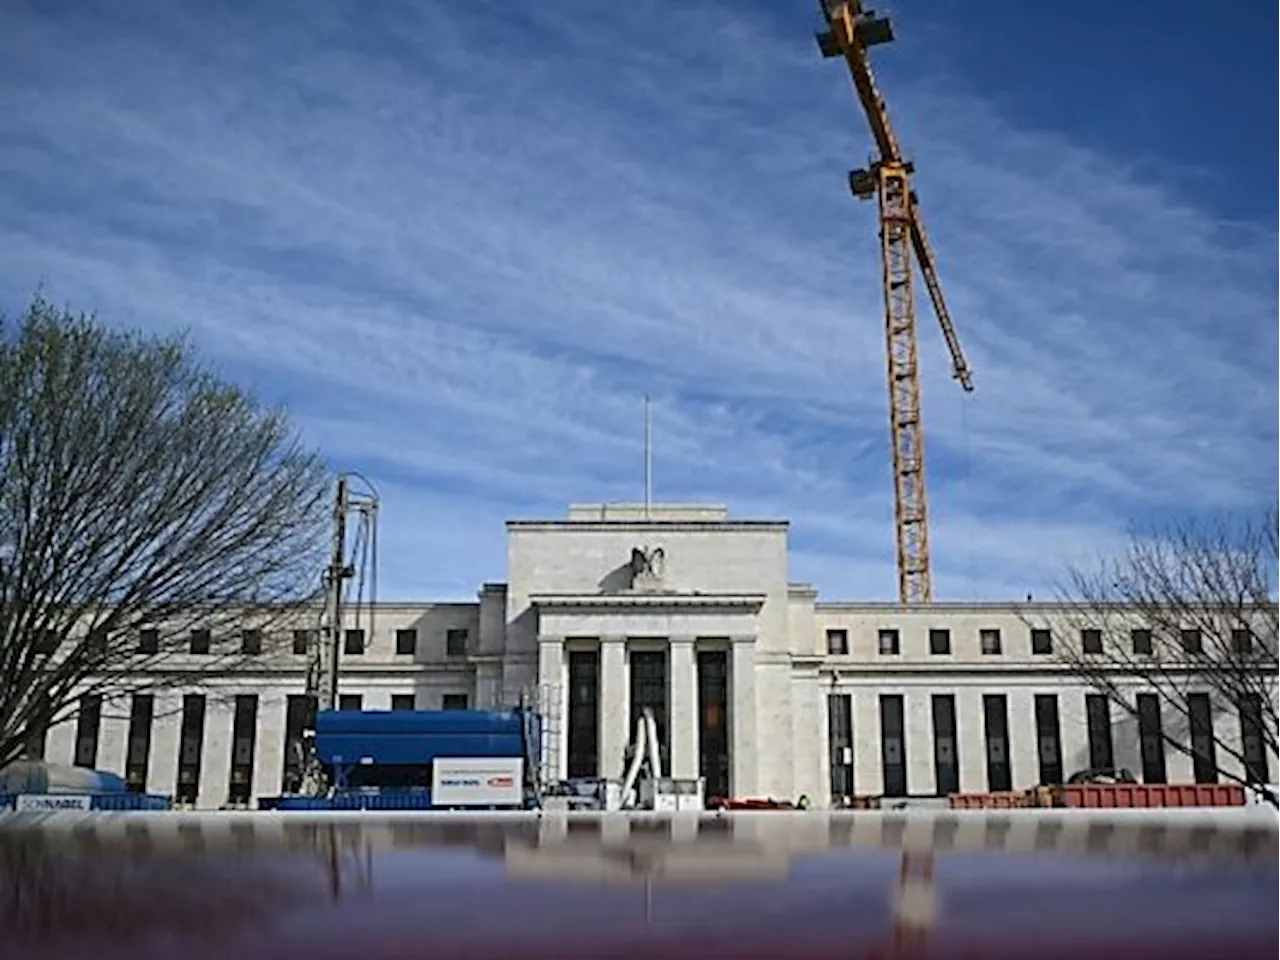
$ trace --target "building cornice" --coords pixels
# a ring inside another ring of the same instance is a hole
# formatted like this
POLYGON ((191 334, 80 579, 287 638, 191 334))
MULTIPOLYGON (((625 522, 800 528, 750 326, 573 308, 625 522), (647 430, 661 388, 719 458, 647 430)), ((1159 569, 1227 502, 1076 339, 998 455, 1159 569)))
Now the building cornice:
POLYGON ((761 532, 786 533, 790 527, 788 521, 770 520, 667 520, 655 518, 649 521, 635 520, 507 520, 506 525, 508 532, 641 532, 645 533, 664 532, 690 532, 699 533, 722 532, 761 532))
POLYGON ((766 601, 765 594, 739 594, 636 592, 613 594, 536 594, 529 597, 531 605, 541 610, 593 611, 639 610, 652 611, 675 610, 696 610, 700 611, 723 610, 758 612, 766 601))

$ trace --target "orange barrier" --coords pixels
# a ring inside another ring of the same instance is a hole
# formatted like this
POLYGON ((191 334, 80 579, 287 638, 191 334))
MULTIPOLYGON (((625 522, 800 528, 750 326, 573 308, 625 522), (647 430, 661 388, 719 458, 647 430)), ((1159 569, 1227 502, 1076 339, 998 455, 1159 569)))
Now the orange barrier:
POLYGON ((1091 808, 1152 808, 1242 806, 1246 801, 1243 787, 1233 784, 1127 784, 1084 784, 1068 785, 1061 788, 1062 801, 1066 807, 1091 808))
POLYGON ((953 809, 1005 809, 1028 806, 1032 803, 1028 798, 1027 794, 1021 791, 1004 791, 987 793, 966 793, 952 794, 948 796, 949 807, 953 809))

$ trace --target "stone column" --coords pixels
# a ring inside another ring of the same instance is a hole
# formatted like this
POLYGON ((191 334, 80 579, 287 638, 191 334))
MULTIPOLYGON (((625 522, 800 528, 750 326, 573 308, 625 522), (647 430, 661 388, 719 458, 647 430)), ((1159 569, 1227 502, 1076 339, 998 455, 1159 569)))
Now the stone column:
POLYGON ((539 697, 543 720, 542 764, 544 777, 549 780, 565 778, 565 747, 567 736, 567 706, 565 694, 566 686, 565 679, 566 665, 563 636, 538 635, 538 681, 539 697))
POLYGON ((732 637, 730 707, 731 741, 731 792, 736 797, 754 797, 758 790, 757 750, 758 745, 755 670, 755 635, 737 635, 732 637))
POLYGON ((627 681, 626 648, 625 636, 602 636, 600 646, 599 715, 600 728, 599 743, 599 770, 602 777, 610 779, 621 779, 623 775, 623 754, 631 734, 629 730, 629 693, 627 681))
POLYGON ((205 723, 203 734, 198 806, 203 809, 216 809, 228 801, 229 794, 231 758, 231 743, 234 720, 234 695, 220 689, 215 689, 206 701, 205 723))
POLYGON ((694 637, 685 635, 670 637, 669 673, 671 766, 670 775, 684 780, 698 777, 698 727, 696 659, 694 649, 694 637))

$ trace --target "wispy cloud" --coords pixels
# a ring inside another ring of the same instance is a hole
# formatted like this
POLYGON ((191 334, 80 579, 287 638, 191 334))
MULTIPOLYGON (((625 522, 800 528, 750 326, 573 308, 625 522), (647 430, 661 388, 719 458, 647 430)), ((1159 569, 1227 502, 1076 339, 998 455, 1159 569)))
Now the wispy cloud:
MULTIPOLYGON (((634 498, 640 479, 640 394, 654 394, 658 495, 727 501, 736 512, 792 518, 795 574, 835 596, 890 598, 894 592, 891 494, 874 212, 842 195, 842 173, 869 149, 841 67, 816 58, 806 10, 784 20, 740 4, 661 4, 651 1, 602 14, 597 5, 267 3, 235 11, 160 3, 109 19, 33 6, 0 39, 0 287, 11 310, 36 284, 119 323, 188 328, 226 370, 293 409, 308 436, 338 465, 359 467, 384 489, 384 592, 397 596, 467 595, 480 581, 503 578, 502 518, 559 512, 568 500, 634 498)), ((1115 541, 1128 521, 1165 512, 1247 507, 1275 496, 1276 232, 1224 221, 1114 156, 1009 121, 961 77, 908 74, 885 53, 884 87, 920 171, 917 182, 979 391, 962 398, 927 314, 922 314, 925 416, 938 588, 951 599, 1043 592, 1064 560, 1115 541)))

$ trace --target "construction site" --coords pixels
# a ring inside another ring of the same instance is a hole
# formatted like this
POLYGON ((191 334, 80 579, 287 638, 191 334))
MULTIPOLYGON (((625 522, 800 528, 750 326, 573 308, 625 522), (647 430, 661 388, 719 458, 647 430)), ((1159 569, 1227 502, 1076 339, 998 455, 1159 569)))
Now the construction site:
MULTIPOLYGON (((476 602, 384 602, 376 596, 378 489, 357 473, 337 478, 322 606, 280 629, 286 652, 193 683, 134 694, 117 714, 55 724, 26 759, 0 771, 0 808, 6 843, 38 825, 52 863, 63 834, 101 850, 172 850, 206 863, 224 851, 291 850, 306 880, 262 879, 263 896, 357 902, 377 886, 375 864, 395 848, 468 849, 507 879, 635 886, 641 926, 653 930, 655 884, 785 881, 800 858, 850 848, 882 856, 872 875, 891 903, 868 932, 877 956, 899 955, 929 944, 936 916, 935 856, 984 852, 1149 857, 1162 863, 1194 858, 1253 871, 1276 863, 1275 779, 1280 757, 1257 732, 1263 721, 1247 700, 1208 717, 1210 739, 1224 746, 1208 759, 1170 748, 1164 731, 1179 721, 1135 680, 1119 684, 1142 708, 1131 714, 1055 657, 1055 645, 1088 642, 1057 604, 937 602, 931 574, 917 327, 918 279, 940 327, 958 390, 976 389, 945 299, 907 159, 871 70, 870 51, 895 39, 890 21, 855 0, 824 0, 815 53, 845 64, 875 151, 870 165, 847 174, 852 197, 873 203, 879 236, 898 598, 882 603, 832 601, 789 575, 786 518, 736 518, 722 505, 653 502, 647 481, 643 503, 570 505, 566 516, 508 521, 505 579, 478 584, 476 602)), ((52 868, 28 883, 59 891, 76 885, 52 868)), ((12 903, 5 923, 29 926, 12 903)), ((250 909, 233 897, 227 917, 250 909)))

